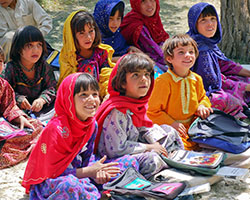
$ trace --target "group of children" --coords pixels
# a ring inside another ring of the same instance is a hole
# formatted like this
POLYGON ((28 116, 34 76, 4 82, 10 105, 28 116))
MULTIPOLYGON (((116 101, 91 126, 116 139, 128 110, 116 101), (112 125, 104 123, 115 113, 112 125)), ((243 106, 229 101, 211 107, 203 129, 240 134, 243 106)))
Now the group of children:
MULTIPOLYGON (((249 100, 249 71, 225 57, 217 46, 222 34, 219 19, 215 8, 207 3, 198 3, 191 7, 188 14, 189 30, 187 34, 177 35, 170 38, 163 28, 159 14, 160 8, 159 0, 130 0, 132 10, 123 18, 124 4, 121 0, 98 0, 93 15, 83 10, 75 11, 69 15, 65 22, 63 32, 63 46, 59 56, 60 70, 60 76, 57 84, 52 70, 45 60, 46 48, 46 43, 40 30, 33 26, 26 26, 17 30, 13 38, 10 53, 10 60, 3 69, 2 75, 15 90, 15 98, 20 109, 37 113, 41 111, 43 107, 54 103, 55 114, 44 129, 30 156, 25 172, 22 184, 30 194, 30 199, 56 198, 71 199, 99 199, 101 189, 103 184, 113 179, 128 167, 134 167, 147 178, 168 167, 162 159, 161 154, 166 156, 177 149, 197 150, 198 146, 188 138, 187 130, 196 117, 206 118, 213 112, 212 108, 218 108, 240 119, 245 119, 244 108, 248 108, 249 100), (155 80, 155 71, 159 72, 159 77, 155 80), (154 140, 154 134, 161 137, 154 140), (56 83, 58 88, 56 95, 56 83)), ((21 124, 32 128, 28 116, 24 114, 17 117, 15 121, 21 124)), ((3 118, 8 110, 1 109, 3 118)), ((7 86, 9 84, 0 78, 7 86)))

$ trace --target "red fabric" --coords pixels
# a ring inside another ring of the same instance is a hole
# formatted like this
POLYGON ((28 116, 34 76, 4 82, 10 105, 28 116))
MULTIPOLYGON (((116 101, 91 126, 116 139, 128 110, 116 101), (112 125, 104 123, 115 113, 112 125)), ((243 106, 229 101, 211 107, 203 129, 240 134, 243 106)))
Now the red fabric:
POLYGON ((159 13, 160 9, 160 7, 159 0, 156 0, 156 9, 155 13, 152 17, 148 17, 141 14, 140 7, 141 0, 130 0, 130 2, 132 9, 123 19, 121 26, 120 26, 122 34, 129 44, 130 43, 131 43, 138 47, 138 40, 142 30, 143 25, 146 26, 150 33, 154 41, 158 44, 165 41, 165 40, 169 38, 169 35, 165 31, 162 24, 159 13))
POLYGON ((1 101, 0 108, 0 116, 6 118, 9 122, 16 118, 20 116, 25 116, 25 115, 19 108, 16 104, 15 98, 15 94, 13 89, 12 88, 6 80, 0 77, 0 103, 1 101))
POLYGON ((151 85, 149 90, 146 96, 142 98, 138 99, 136 99, 124 96, 121 96, 119 92, 115 91, 112 87, 112 80, 115 76, 120 62, 125 55, 126 57, 126 53, 124 56, 120 58, 113 69, 109 80, 108 91, 110 95, 109 99, 104 102, 98 109, 96 114, 96 118, 98 125, 98 132, 95 141, 95 148, 94 150, 96 153, 100 138, 100 136, 102 131, 103 123, 108 114, 115 108, 125 114, 127 114, 126 113, 128 109, 133 113, 132 118, 133 124, 137 127, 141 127, 143 126, 148 127, 152 127, 153 125, 152 121, 147 117, 146 112, 148 106, 148 102, 150 95, 151 95, 154 83, 154 79, 151 79, 151 85))
POLYGON ((58 90, 55 105, 55 109, 56 113, 45 128, 30 156, 25 172, 22 184, 26 189, 26 192, 28 192, 31 184, 38 184, 49 178, 55 178, 62 174, 75 157, 90 138, 95 128, 95 118, 90 118, 86 121, 82 122, 76 117, 73 94, 74 90, 75 82, 80 73, 75 73, 66 77, 61 84, 58 90))

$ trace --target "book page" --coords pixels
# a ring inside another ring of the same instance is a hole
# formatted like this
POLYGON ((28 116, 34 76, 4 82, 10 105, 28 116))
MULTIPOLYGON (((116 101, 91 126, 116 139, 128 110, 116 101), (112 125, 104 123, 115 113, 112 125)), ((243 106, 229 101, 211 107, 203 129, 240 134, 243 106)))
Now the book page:
POLYGON ((223 153, 219 152, 215 153, 206 153, 198 152, 183 150, 178 150, 177 152, 171 159, 177 162, 188 165, 192 166, 205 167, 213 168, 217 166, 222 160, 223 156, 223 153))

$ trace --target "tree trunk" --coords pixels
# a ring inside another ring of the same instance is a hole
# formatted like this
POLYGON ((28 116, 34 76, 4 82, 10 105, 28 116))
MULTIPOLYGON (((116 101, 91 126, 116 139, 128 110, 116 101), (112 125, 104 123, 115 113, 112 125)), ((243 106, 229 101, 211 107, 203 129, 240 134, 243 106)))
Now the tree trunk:
POLYGON ((228 57, 232 59, 239 59, 241 62, 248 63, 250 62, 250 0, 221 0, 221 19, 223 34, 222 43, 221 41, 220 47, 223 53, 228 57))

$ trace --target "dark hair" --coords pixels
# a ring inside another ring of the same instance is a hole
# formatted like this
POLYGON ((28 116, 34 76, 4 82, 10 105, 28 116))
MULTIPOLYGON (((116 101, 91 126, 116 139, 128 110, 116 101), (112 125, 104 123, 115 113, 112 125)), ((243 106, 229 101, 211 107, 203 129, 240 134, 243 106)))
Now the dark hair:
POLYGON ((72 35, 73 35, 75 45, 78 52, 80 52, 80 47, 78 42, 76 38, 76 33, 79 32, 84 31, 85 25, 88 25, 89 27, 93 27, 95 31, 95 38, 91 48, 95 48, 96 47, 100 44, 101 40, 101 34, 99 29, 92 15, 86 11, 80 11, 76 13, 72 19, 71 24, 72 35))
MULTIPOLYGON (((193 39, 187 34, 179 34, 167 39, 164 43, 162 47, 164 55, 164 58, 168 57, 172 57, 173 59, 174 55, 173 52, 175 48, 177 48, 179 46, 183 46, 192 45, 194 47, 196 59, 198 57, 199 53, 197 46, 197 44, 194 39, 193 39)), ((172 64, 165 60, 170 69, 174 69, 173 68, 172 64)))
POLYGON ((124 7, 125 7, 123 2, 119 2, 112 10, 110 16, 114 16, 117 10, 119 11, 119 15, 122 19, 123 18, 124 12, 124 7))
POLYGON ((39 60, 37 61, 40 62, 43 58, 44 60, 44 56, 47 52, 47 49, 45 41, 41 31, 36 27, 32 26, 24 26, 24 27, 17 29, 17 30, 14 35, 12 42, 10 53, 10 59, 16 62, 20 61, 21 57, 22 49, 24 48, 25 44, 32 42, 36 42, 38 41, 42 43, 42 47, 43 49, 42 54, 39 60))
POLYGON ((1 45, 0 48, 0 57, 3 58, 3 62, 5 58, 5 56, 4 51, 1 45))
POLYGON ((93 76, 88 73, 83 73, 79 75, 76 80, 75 85, 74 92, 74 96, 82 90, 86 91, 90 89, 96 91, 100 92, 99 91, 99 86, 97 80, 93 76))
POLYGON ((216 13, 216 11, 213 6, 209 5, 207 6, 203 9, 203 10, 200 15, 202 17, 213 16, 217 16, 216 13))
POLYGON ((129 53, 131 54, 127 54, 120 59, 122 59, 119 64, 118 67, 117 72, 113 79, 112 80, 112 86, 116 92, 117 91, 120 92, 121 95, 125 95, 126 91, 123 87, 124 84, 126 84, 126 74, 128 73, 132 73, 142 69, 146 69, 147 71, 151 73, 150 76, 152 81, 154 78, 154 71, 153 66, 154 68, 154 63, 146 54, 142 53, 129 53))

